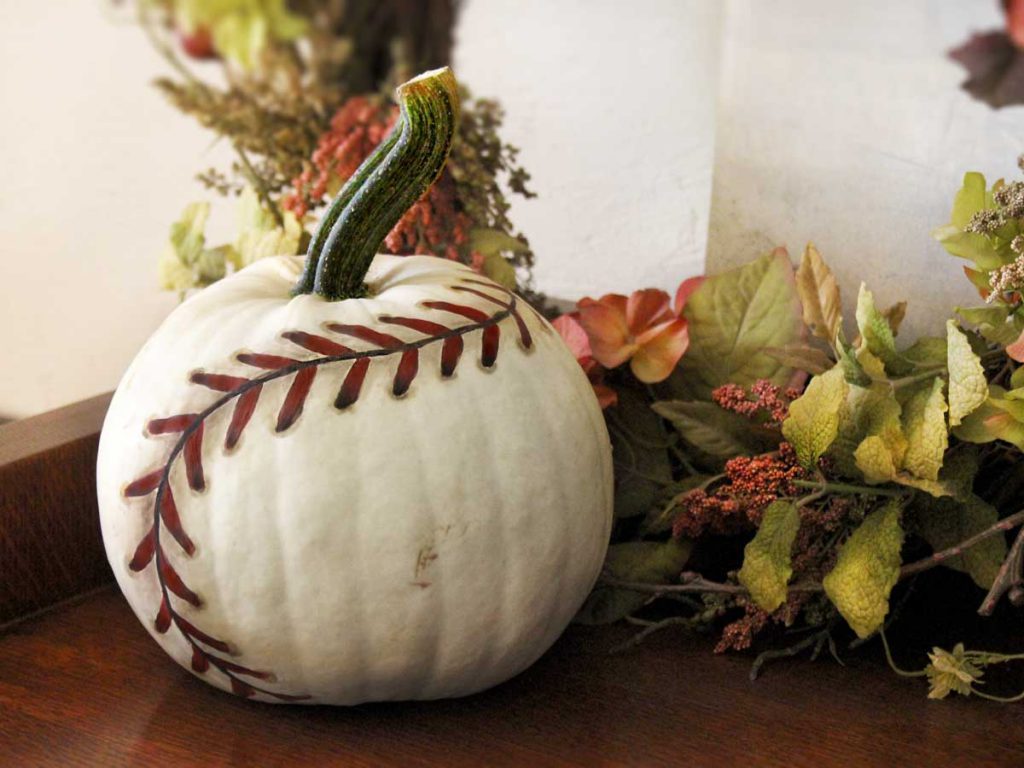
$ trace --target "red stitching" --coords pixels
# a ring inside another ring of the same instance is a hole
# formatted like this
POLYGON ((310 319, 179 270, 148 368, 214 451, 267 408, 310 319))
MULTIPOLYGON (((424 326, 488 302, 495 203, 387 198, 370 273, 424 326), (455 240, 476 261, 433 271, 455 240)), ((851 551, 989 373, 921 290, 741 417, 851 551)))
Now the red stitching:
MULTIPOLYGON (((392 384, 393 395, 405 395, 419 371, 419 349, 441 341, 441 376, 453 376, 464 348, 464 335, 481 330, 481 363, 490 368, 497 359, 501 321, 514 317, 524 346, 530 347, 529 335, 524 336, 515 296, 506 291, 507 302, 468 288, 501 308, 490 315, 474 307, 446 302, 427 302, 423 304, 470 319, 468 324, 451 327, 423 319, 386 316, 378 320, 425 334, 421 339, 408 342, 366 326, 329 323, 326 329, 376 345, 360 352, 320 335, 299 331, 286 331, 281 337, 320 356, 304 360, 269 354, 246 352, 236 355, 237 361, 265 371, 252 378, 199 371, 191 373, 190 382, 224 394, 202 411, 149 420, 146 427, 150 436, 173 434, 178 438, 163 465, 124 486, 124 497, 139 497, 154 494, 152 523, 134 551, 129 568, 138 573, 153 563, 162 597, 154 623, 161 635, 174 626, 192 648, 192 668, 201 675, 212 667, 227 677, 233 692, 245 698, 259 693, 285 701, 299 701, 310 697, 278 693, 242 680, 239 676, 272 682, 276 679, 271 672, 251 669, 212 653, 232 653, 230 643, 207 634, 187 620, 173 607, 172 595, 198 608, 202 599, 185 584, 164 551, 159 534, 165 528, 186 556, 194 555, 195 545, 183 528, 169 480, 174 461, 181 455, 189 487, 197 493, 205 488, 206 480, 202 462, 203 425, 212 414, 235 401, 224 444, 226 450, 234 449, 256 410, 264 384, 283 377, 294 377, 278 414, 275 430, 283 433, 298 420, 320 365, 351 362, 334 404, 337 409, 347 408, 357 401, 373 358, 402 354, 392 384)), ((499 287, 487 282, 466 280, 495 289, 499 287)))

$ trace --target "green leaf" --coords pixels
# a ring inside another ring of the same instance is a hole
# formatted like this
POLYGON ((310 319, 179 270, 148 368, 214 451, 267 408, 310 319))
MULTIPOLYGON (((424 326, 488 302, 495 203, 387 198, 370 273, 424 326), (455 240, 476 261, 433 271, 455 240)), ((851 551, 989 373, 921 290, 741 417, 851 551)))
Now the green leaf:
POLYGON ((839 357, 839 364, 842 368, 845 377, 848 383, 859 386, 867 386, 872 383, 872 379, 863 368, 857 356, 855 348, 848 344, 841 329, 837 336, 837 350, 839 357))
POLYGON ((486 255, 483 262, 482 269, 484 275, 508 290, 513 291, 517 289, 517 278, 515 270, 512 264, 501 254, 496 253, 486 255))
POLYGON ((862 346, 883 362, 888 370, 893 373, 905 373, 908 367, 907 362, 896 352, 894 335, 888 320, 875 306, 873 294, 861 282, 856 312, 856 318, 862 341, 862 346))
POLYGON ((812 379, 805 392, 790 405, 789 413, 782 426, 783 435, 793 445, 800 463, 807 468, 812 468, 820 457, 830 448, 838 433, 841 409, 847 396, 848 386, 841 368, 837 366, 827 372, 812 379))
MULTIPOLYGON (((624 581, 663 584, 675 581, 688 561, 693 544, 685 540, 670 540, 666 542, 628 542, 610 546, 605 563, 605 571, 614 578, 624 581)), ((577 615, 575 621, 582 624, 607 624, 621 619, 633 613, 651 599, 651 594, 615 588, 598 584, 577 615)))
POLYGON ((813 334, 833 345, 842 322, 840 290, 836 278, 813 244, 807 244, 796 275, 796 285, 802 305, 803 320, 813 334))
POLYGON ((763 351, 784 365, 793 369, 805 371, 814 375, 821 374, 833 367, 833 362, 825 352, 804 342, 794 342, 781 348, 767 347, 763 351))
POLYGON ((947 339, 942 337, 921 337, 902 353, 907 360, 916 366, 940 366, 945 367, 947 363, 947 339))
MULTIPOLYGON (((914 532, 924 538, 935 552, 949 548, 990 527, 998 521, 997 510, 973 494, 961 501, 949 498, 936 499, 921 496, 914 500, 914 532)), ((1006 541, 1002 535, 995 535, 965 549, 962 554, 944 560, 942 564, 970 575, 977 585, 986 590, 990 588, 1007 553, 1006 541)))
POLYGON ((506 252, 514 254, 526 253, 530 248, 524 241, 501 230, 493 228, 473 228, 469 234, 469 245, 471 250, 478 252, 485 256, 506 252))
POLYGON ((988 387, 984 369, 979 358, 973 350, 967 337, 959 328, 954 320, 948 320, 947 326, 948 369, 949 377, 949 422, 952 427, 956 426, 987 399, 988 387))
POLYGON ((956 194, 950 217, 950 224, 962 230, 966 227, 975 213, 988 207, 987 186, 985 176, 977 172, 966 172, 964 177, 961 189, 956 194))
POLYGON ((190 31, 200 28, 208 29, 213 39, 215 49, 222 56, 245 70, 253 70, 261 53, 271 41, 287 42, 298 39, 306 33, 308 26, 304 18, 289 12, 285 0, 174 0, 175 14, 182 27, 190 31))
POLYGON ((963 420, 960 425, 953 429, 953 433, 958 439, 968 442, 982 444, 998 440, 1006 441, 1024 451, 1024 418, 1014 404, 1022 404, 1022 401, 1007 400, 1009 394, 1002 388, 995 385, 989 385, 989 398, 963 420))
POLYGON ((799 511, 794 503, 780 500, 772 503, 765 511, 756 535, 745 547, 743 564, 738 574, 738 581, 748 589, 754 602, 765 611, 772 612, 785 602, 787 595, 787 585, 792 575, 791 552, 800 524, 799 511))
POLYGON ((648 513, 672 479, 671 465, 668 454, 667 437, 658 416, 651 408, 644 397, 632 389, 622 388, 619 392, 618 402, 609 412, 615 469, 615 486, 614 507, 616 517, 624 518, 648 513))
POLYGON ((1005 346, 1009 345, 1018 339, 1024 327, 1019 317, 1010 314, 1009 307, 1003 304, 994 304, 990 306, 967 308, 958 307, 955 312, 965 321, 977 327, 978 331, 987 341, 1005 346))
POLYGON ((900 555, 904 534, 900 524, 900 504, 894 501, 868 515, 840 549, 835 567, 824 579, 825 592, 847 622, 860 638, 867 637, 881 626, 889 610, 889 597, 892 587, 898 582, 901 562, 900 555))
POLYGON ((723 409, 714 403, 702 401, 657 401, 652 407, 654 412, 670 421, 684 439, 699 450, 713 457, 724 460, 739 455, 753 455, 778 448, 779 432, 757 425, 747 418, 723 409))
POLYGON ((948 434, 944 415, 947 409, 943 391, 944 385, 942 379, 938 378, 917 387, 903 406, 903 429, 907 439, 907 449, 903 463, 904 468, 916 477, 928 480, 937 480, 948 443, 948 434))
POLYGON ((868 435, 858 446, 854 454, 857 466, 863 474, 865 480, 870 483, 883 483, 895 480, 898 472, 898 464, 891 448, 879 435, 868 435))
POLYGON ((785 250, 779 249, 744 266, 707 278, 688 300, 684 312, 687 321, 690 341, 685 361, 671 380, 673 388, 684 398, 708 400, 713 389, 726 383, 748 386, 761 378, 781 386, 788 382, 793 371, 763 351, 767 347, 781 348, 802 338, 803 325, 793 270, 785 250))
POLYGON ((240 269, 260 259, 271 256, 292 255, 297 252, 303 231, 302 225, 291 211, 282 211, 283 226, 278 226, 273 214, 263 206, 256 192, 250 187, 246 187, 242 192, 239 199, 238 216, 239 233, 234 246, 234 261, 236 269, 240 269))

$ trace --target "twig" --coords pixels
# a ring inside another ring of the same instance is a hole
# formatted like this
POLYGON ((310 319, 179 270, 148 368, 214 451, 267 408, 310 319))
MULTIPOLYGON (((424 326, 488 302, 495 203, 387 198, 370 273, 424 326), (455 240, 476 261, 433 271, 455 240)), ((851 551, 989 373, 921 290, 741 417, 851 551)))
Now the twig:
MULTIPOLYGON (((817 658, 823 645, 831 640, 831 630, 829 626, 788 647, 763 651, 755 658, 749 673, 750 680, 755 681, 765 663, 772 660, 792 657, 809 648, 813 647, 812 658, 817 658)), ((834 652, 834 644, 830 649, 834 652)))
POLYGON ((653 622, 641 620, 631 619, 630 623, 638 624, 645 627, 629 639, 613 647, 608 653, 612 654, 622 653, 637 646, 652 634, 670 626, 680 625, 691 628, 699 624, 699 617, 682 617, 676 616, 653 622))
POLYGON ((1002 519, 986 529, 952 546, 921 559, 903 566, 900 571, 900 579, 924 571, 941 564, 950 558, 962 555, 965 550, 993 536, 1007 531, 1024 523, 1024 510, 1002 519))
POLYGON ((1001 565, 992 586, 977 612, 983 616, 990 616, 1002 596, 1013 588, 1019 586, 1022 580, 1022 556, 1024 556, 1024 528, 1021 528, 1016 537, 1007 556, 1001 565))
POLYGON ((791 481, 793 485, 803 488, 818 490, 828 493, 849 494, 863 494, 896 498, 904 495, 904 491, 868 486, 843 483, 825 482, 795 479, 791 481))
MULTIPOLYGON (((741 585, 707 580, 695 572, 685 572, 680 576, 681 584, 661 584, 621 580, 610 576, 602 576, 600 580, 601 585, 632 591, 660 595, 687 593, 714 593, 740 595, 749 595, 748 590, 741 585)), ((802 582, 788 586, 790 592, 820 592, 824 589, 819 582, 802 582)))
POLYGON ((260 200, 270 211, 278 228, 284 228, 284 219, 277 205, 271 198, 264 179, 259 174, 253 166, 244 150, 237 141, 232 140, 232 145, 242 163, 244 172, 255 189, 260 200))

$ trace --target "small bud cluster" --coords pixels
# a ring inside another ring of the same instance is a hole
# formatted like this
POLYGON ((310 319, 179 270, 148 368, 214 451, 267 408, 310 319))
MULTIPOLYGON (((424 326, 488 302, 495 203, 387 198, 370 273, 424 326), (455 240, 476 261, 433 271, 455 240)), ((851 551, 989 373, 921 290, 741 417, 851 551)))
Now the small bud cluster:
POLYGON ((978 211, 973 215, 965 228, 967 232, 990 235, 1002 226, 1005 222, 1002 212, 996 209, 984 209, 978 211))
POLYGON ((1005 217, 1016 219, 1019 218, 1024 218, 1024 182, 1017 181, 1006 185, 994 192, 994 202, 1002 208, 1002 212, 1005 217))
POLYGON ((800 393, 793 389, 783 389, 764 379, 759 379, 748 389, 736 384, 725 384, 712 391, 712 399, 722 408, 763 424, 774 426, 781 425, 787 416, 790 403, 798 397, 800 393))
POLYGON ((992 291, 986 299, 989 303, 997 298, 1002 298, 1007 294, 1024 292, 1024 256, 1020 256, 1016 260, 993 271, 989 278, 992 291))

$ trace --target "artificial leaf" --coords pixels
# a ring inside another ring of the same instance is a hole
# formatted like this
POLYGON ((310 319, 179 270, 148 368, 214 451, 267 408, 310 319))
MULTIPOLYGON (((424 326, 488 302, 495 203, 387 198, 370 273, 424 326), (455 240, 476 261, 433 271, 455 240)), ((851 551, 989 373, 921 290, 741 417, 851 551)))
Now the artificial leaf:
POLYGON ((484 275, 508 290, 513 291, 517 289, 517 278, 514 266, 504 257, 500 254, 490 254, 485 256, 482 267, 482 271, 484 275))
POLYGON ((989 207, 989 201, 985 176, 978 172, 967 172, 964 176, 961 189, 956 193, 950 216, 950 224, 961 230, 966 228, 974 214, 989 207))
POLYGON ((967 308, 957 307, 956 313, 967 322, 977 327, 979 333, 990 342, 1006 346, 1017 340, 1024 327, 1016 315, 1011 315, 1008 305, 1003 304, 995 304, 987 306, 967 308))
POLYGON ((951 428, 959 425, 962 419, 972 412, 988 398, 988 388, 985 372, 980 360, 971 347, 969 340, 952 319, 947 324, 947 352, 949 380, 948 390, 949 412, 949 421, 951 428))
POLYGON ((841 328, 836 339, 836 346, 839 357, 838 363, 842 368, 846 381, 852 385, 867 386, 871 384, 871 377, 865 372, 858 359, 855 348, 847 342, 841 328))
POLYGON ((1012 444, 1024 451, 1024 417, 1014 403, 1024 405, 1024 401, 1016 401, 1007 398, 1009 393, 1004 389, 995 385, 989 385, 989 398, 970 414, 952 432, 959 439, 968 442, 981 444, 1001 440, 1012 444))
POLYGON ((901 561, 900 554, 904 535, 900 522, 901 509, 898 502, 892 501, 868 515, 840 549, 835 566, 823 581, 826 594, 859 637, 867 637, 881 626, 888 612, 890 591, 899 579, 901 561))
POLYGON ((672 478, 666 435, 658 416, 649 406, 645 398, 633 389, 623 388, 618 393, 618 403, 609 410, 615 469, 615 490, 614 509, 617 517, 631 517, 648 512, 672 478))
POLYGON ((175 13, 180 24, 190 32, 203 27, 211 34, 215 50, 221 55, 246 70, 252 69, 256 63, 259 55, 271 41, 289 42, 297 39, 306 33, 308 25, 303 17, 292 13, 288 10, 286 0, 174 0, 175 13))
MULTIPOLYGON (((946 498, 938 499, 921 496, 916 499, 913 506, 914 532, 920 535, 937 552, 953 546, 990 527, 999 520, 996 509, 972 493, 961 500, 946 498)), ((962 554, 944 560, 941 564, 969 574, 978 586, 986 590, 990 588, 1007 553, 1006 541, 1002 535, 995 535, 963 550, 962 554)))
POLYGON ((749 386, 759 379, 766 379, 779 386, 787 384, 793 370, 764 352, 765 347, 781 348, 800 339, 804 331, 793 269, 785 249, 778 249, 744 266, 709 277, 690 296, 683 311, 689 330, 689 345, 685 362, 669 381, 674 393, 687 399, 709 399, 712 389, 727 383, 749 386))
POLYGON ((863 474, 865 480, 870 483, 882 483, 895 480, 898 471, 897 460, 889 446, 882 437, 875 435, 869 435, 858 445, 854 454, 857 466, 863 474))
POLYGON ((777 448, 780 440, 778 431, 757 425, 749 419, 724 409, 712 402, 671 400, 655 402, 652 407, 654 412, 670 421, 684 439, 699 450, 717 459, 723 460, 739 455, 752 455, 777 448))
POLYGON ((527 252, 529 248, 528 244, 521 239, 513 236, 501 230, 493 228, 473 228, 469 234, 469 242, 470 250, 477 252, 485 256, 493 254, 507 253, 518 254, 527 252))
MULTIPOLYGON (((640 541, 614 544, 609 547, 605 563, 605 573, 621 581, 661 584, 670 583, 678 577, 690 556, 692 545, 690 541, 673 539, 665 542, 640 541)), ((651 599, 651 594, 602 585, 598 585, 590 595, 574 620, 582 624, 605 624, 619 620, 635 612, 651 599)))
POLYGON ((905 359, 916 366, 940 366, 945 367, 947 363, 947 339, 942 337, 921 337, 902 353, 905 359))
POLYGON ((763 513, 762 521, 755 536, 745 547, 743 563, 738 575, 739 582, 748 589, 754 602, 763 610, 772 612, 785 602, 787 595, 787 585, 792 575, 791 552, 800 524, 799 511, 793 502, 776 500, 763 513))
POLYGON ((291 211, 281 211, 282 223, 279 227, 273 214, 263 206, 256 192, 250 187, 246 187, 242 192, 239 199, 238 218, 239 233, 234 246, 234 261, 236 269, 240 269, 262 258, 283 255, 292 255, 297 252, 303 231, 302 225, 291 211))
POLYGON ((842 320, 840 292, 835 276, 827 265, 814 245, 809 243, 805 249, 796 276, 796 285, 801 302, 803 320, 814 335, 833 345, 842 320))
POLYGON ((940 377, 917 387, 905 403, 903 409, 903 427, 908 443, 903 465, 912 475, 927 480, 937 480, 948 443, 948 435, 945 418, 947 407, 943 392, 944 385, 940 377))
POLYGON ((807 468, 813 467, 821 456, 828 450, 838 433, 841 409, 847 394, 848 386, 841 368, 837 366, 825 373, 814 377, 803 394, 790 404, 789 413, 782 426, 783 435, 793 445, 800 463, 807 468))
POLYGON ((907 364, 896 351, 893 331, 886 318, 875 306, 873 295, 862 282, 859 292, 856 313, 856 318, 862 341, 862 346, 883 362, 888 370, 893 373, 906 372, 907 364))
POLYGON ((907 302, 901 301, 882 311, 883 316, 889 325, 894 337, 898 334, 899 329, 906 314, 907 306, 907 302))
POLYGON ((833 366, 833 362, 824 351, 804 342, 795 342, 780 348, 769 347, 762 350, 767 354, 777 360, 784 365, 797 370, 805 371, 813 375, 821 374, 833 366))

